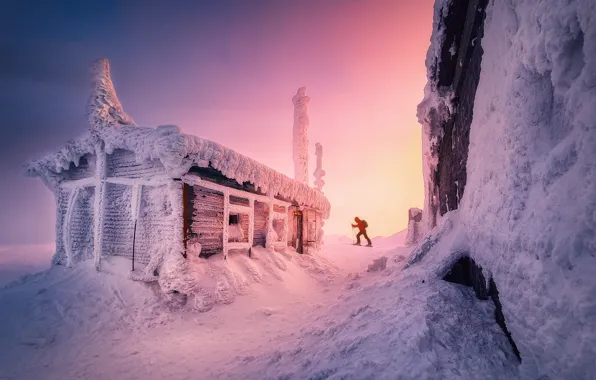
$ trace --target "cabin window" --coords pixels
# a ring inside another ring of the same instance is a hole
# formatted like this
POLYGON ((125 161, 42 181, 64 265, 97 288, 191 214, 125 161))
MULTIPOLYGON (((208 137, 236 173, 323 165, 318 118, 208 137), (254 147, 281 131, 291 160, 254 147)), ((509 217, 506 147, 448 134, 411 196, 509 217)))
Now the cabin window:
POLYGON ((239 215, 237 214, 230 214, 229 217, 229 225, 235 225, 239 224, 239 215))

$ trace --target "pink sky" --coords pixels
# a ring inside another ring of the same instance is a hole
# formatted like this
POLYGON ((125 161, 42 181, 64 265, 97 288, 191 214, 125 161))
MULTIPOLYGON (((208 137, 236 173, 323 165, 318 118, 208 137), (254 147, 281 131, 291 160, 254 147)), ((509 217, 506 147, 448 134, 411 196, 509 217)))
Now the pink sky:
POLYGON ((33 10, 22 5, 23 19, 16 18, 8 27, 15 30, 14 40, 7 51, 6 82, 0 124, 10 126, 0 130, 0 166, 5 178, 0 189, 0 244, 45 243, 55 239, 55 204, 52 194, 39 179, 24 178, 19 168, 26 160, 58 149, 69 139, 75 138, 86 130, 85 103, 90 90, 86 68, 92 60, 103 56, 110 60, 115 87, 126 111, 141 125, 177 124, 186 132, 214 140, 293 177, 292 148, 293 105, 291 100, 298 87, 308 87, 310 123, 311 185, 315 162, 314 143, 321 142, 324 150, 323 166, 326 172, 324 191, 332 205, 331 216, 325 227, 327 234, 349 234, 354 215, 368 220, 370 236, 390 235, 407 227, 407 209, 423 205, 420 128, 415 115, 426 82, 424 61, 432 27, 433 0, 330 0, 270 1, 249 1, 196 2, 180 8, 149 2, 140 7, 126 4, 103 4, 91 10, 83 5, 60 9, 50 6, 33 10))
MULTIPOLYGON (((299 86, 306 86, 310 98, 310 174, 315 170, 314 143, 321 142, 324 150, 323 166, 326 172, 324 192, 332 204, 331 216, 325 227, 327 234, 350 234, 350 223, 355 215, 368 220, 370 236, 393 234, 407 227, 407 211, 409 207, 421 207, 423 203, 423 188, 421 168, 421 132, 416 117, 416 105, 422 98, 426 79, 424 62, 432 24, 432 1, 345 1, 339 6, 304 7, 288 7, 268 10, 255 19, 241 19, 230 27, 223 50, 229 59, 239 65, 233 70, 213 64, 205 71, 179 79, 197 86, 190 93, 173 95, 175 100, 153 98, 154 104, 147 104, 147 98, 135 95, 135 99, 128 99, 128 93, 120 95, 124 105, 140 124, 176 123, 186 132, 214 140, 254 158, 287 175, 293 176, 292 153, 293 96, 299 86), (202 85, 205 75, 217 79, 217 84, 202 85), (205 96, 209 97, 204 104, 193 99, 205 96)), ((187 45, 191 59, 200 59, 201 51, 187 45)), ((117 88, 118 70, 116 65, 113 69, 117 88)), ((149 82, 146 91, 153 91, 149 82)), ((176 92, 176 84, 170 90, 176 92)))

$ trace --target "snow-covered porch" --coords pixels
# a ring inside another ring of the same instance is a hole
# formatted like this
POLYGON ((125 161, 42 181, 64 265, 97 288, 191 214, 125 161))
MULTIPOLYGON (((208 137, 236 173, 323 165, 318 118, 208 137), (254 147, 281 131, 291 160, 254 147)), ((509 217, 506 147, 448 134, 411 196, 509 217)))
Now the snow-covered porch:
MULTIPOLYGON (((221 251, 225 260, 230 250, 247 250, 249 255, 253 246, 262 244, 262 239, 255 239, 255 219, 256 203, 260 203, 266 206, 267 212, 264 217, 265 247, 272 249, 285 249, 288 244, 288 214, 291 203, 276 198, 272 195, 267 196, 237 189, 205 179, 194 173, 190 173, 182 177, 182 181, 186 186, 190 186, 215 191, 214 195, 223 201, 223 208, 222 218, 217 220, 206 227, 216 231, 211 234, 219 235, 219 227, 222 227, 221 240, 221 251), (245 216, 247 221, 245 228, 247 231, 240 230, 240 235, 237 239, 232 232, 235 223, 231 223, 231 216, 245 216), (282 223, 283 229, 275 228, 276 221, 282 223)), ((185 230, 184 242, 186 247, 189 240, 193 239, 193 234, 202 246, 206 241, 210 248, 216 243, 215 248, 219 247, 216 242, 208 243, 208 237, 201 240, 201 236, 208 235, 209 232, 200 231, 201 226, 192 218, 193 211, 186 208, 201 207, 209 200, 203 201, 195 196, 184 195, 185 198, 196 198, 184 200, 185 214, 185 230)), ((206 256, 217 253, 210 250, 206 256)), ((207 198, 206 194, 201 196, 207 198)))

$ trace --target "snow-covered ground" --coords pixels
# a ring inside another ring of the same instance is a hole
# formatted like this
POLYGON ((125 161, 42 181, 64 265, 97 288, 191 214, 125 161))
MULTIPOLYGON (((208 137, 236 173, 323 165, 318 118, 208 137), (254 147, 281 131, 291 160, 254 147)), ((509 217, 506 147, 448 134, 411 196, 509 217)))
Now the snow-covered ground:
POLYGON ((55 249, 55 244, 50 243, 48 244, 20 245, 12 245, 0 246, 0 287, 17 279, 24 274, 34 273, 50 268, 50 261, 55 249))
POLYGON ((330 237, 320 254, 272 253, 260 249, 252 259, 240 254, 230 254, 228 264, 213 256, 208 265, 215 271, 230 271, 245 287, 234 287, 233 303, 224 299, 207 312, 199 312, 179 294, 163 295, 157 286, 128 280, 130 260, 119 257, 108 257, 99 274, 90 260, 71 268, 58 266, 12 283, 0 291, 0 379, 211 379, 215 378, 246 379, 282 378, 293 379, 356 378, 427 379, 515 378, 517 365, 506 338, 494 321, 491 303, 476 300, 470 289, 442 281, 426 269, 413 267, 402 272, 409 250, 399 244, 405 238, 403 232, 390 238, 374 238, 374 248, 353 247, 349 238, 330 237), (368 265, 382 256, 388 257, 385 269, 367 272, 368 265))

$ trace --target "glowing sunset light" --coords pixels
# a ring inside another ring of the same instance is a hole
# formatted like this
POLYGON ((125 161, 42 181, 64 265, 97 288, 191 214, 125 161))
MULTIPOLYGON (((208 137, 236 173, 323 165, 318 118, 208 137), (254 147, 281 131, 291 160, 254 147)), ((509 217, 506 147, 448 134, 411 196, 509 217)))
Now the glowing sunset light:
MULTIPOLYGON (((309 106, 309 181, 312 187, 315 167, 315 143, 320 142, 324 150, 323 167, 326 172, 324 192, 332 204, 331 218, 325 224, 326 234, 350 234, 350 224, 355 215, 369 221, 371 236, 390 235, 407 227, 407 208, 423 206, 420 127, 415 114, 426 81, 424 61, 431 31, 432 1, 421 1, 343 1, 269 2, 265 5, 242 3, 235 6, 196 5, 187 9, 158 9, 149 4, 143 12, 126 8, 104 11, 118 13, 108 26, 97 21, 93 35, 80 34, 81 41, 63 41, 57 36, 36 52, 24 51, 33 58, 50 47, 64 53, 46 59, 55 82, 72 81, 77 86, 52 88, 41 82, 27 94, 16 93, 20 100, 39 111, 30 129, 54 130, 51 136, 23 149, 20 158, 21 162, 43 150, 50 150, 86 130, 84 106, 88 92, 86 67, 93 59, 103 56, 111 60, 115 85, 125 110, 141 125, 177 124, 185 131, 220 143, 293 177, 292 149, 293 97, 298 87, 305 86, 311 99, 309 106), (48 97, 60 102, 69 106, 50 107, 48 97)), ((15 242, 32 239, 42 242, 53 241, 54 205, 40 183, 33 183, 12 169, 15 179, 5 191, 28 194, 29 200, 5 204, 10 197, 1 198, 3 209, 19 208, 19 218, 2 216, 4 240, 15 242), (42 217, 46 222, 32 227, 30 221, 42 217)), ((23 115, 17 115, 3 124, 20 125, 33 122, 22 120, 23 115)), ((12 130, 1 141, 19 142, 18 130, 12 130)), ((4 152, 12 161, 17 147, 11 145, 4 152)), ((84 26, 65 23, 62 27, 70 32, 84 26)), ((59 28, 57 21, 50 28, 59 28)))

